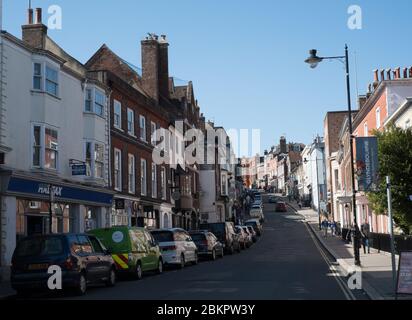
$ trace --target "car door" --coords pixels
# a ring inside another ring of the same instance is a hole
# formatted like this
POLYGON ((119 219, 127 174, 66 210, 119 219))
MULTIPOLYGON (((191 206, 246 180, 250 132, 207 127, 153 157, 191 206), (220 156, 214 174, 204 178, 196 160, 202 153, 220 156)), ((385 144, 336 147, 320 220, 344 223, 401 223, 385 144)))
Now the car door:
POLYGON ((97 258, 94 254, 93 248, 91 242, 90 244, 89 238, 85 235, 78 235, 77 238, 80 249, 78 254, 82 258, 83 262, 86 272, 87 280, 93 282, 97 280, 99 276, 99 272, 98 267, 97 258))
POLYGON ((97 238, 92 236, 89 236, 89 240, 92 246, 94 252, 94 256, 96 260, 95 262, 96 276, 97 279, 101 279, 106 277, 110 274, 109 273, 111 267, 111 263, 109 258, 105 255, 105 252, 102 246, 97 238))
POLYGON ((150 248, 151 246, 147 237, 144 231, 138 230, 134 230, 136 236, 139 241, 139 250, 141 258, 140 257, 141 261, 142 270, 145 271, 151 270, 152 266, 151 264, 150 253, 150 248))
POLYGON ((181 231, 181 236, 184 241, 183 241, 186 253, 187 258, 191 261, 195 260, 196 247, 193 242, 190 236, 187 232, 183 231, 181 231))

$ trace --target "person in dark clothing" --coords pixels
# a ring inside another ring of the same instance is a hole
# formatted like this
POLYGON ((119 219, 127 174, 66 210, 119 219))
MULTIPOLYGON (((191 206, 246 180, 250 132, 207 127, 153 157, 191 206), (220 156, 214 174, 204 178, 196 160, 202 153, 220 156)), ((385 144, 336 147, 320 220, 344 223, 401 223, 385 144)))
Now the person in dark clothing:
POLYGON ((368 251, 368 254, 370 254, 370 245, 369 241, 370 235, 370 226, 367 220, 366 220, 364 224, 361 225, 361 230, 362 242, 364 253, 365 255, 366 253, 366 247, 368 251))

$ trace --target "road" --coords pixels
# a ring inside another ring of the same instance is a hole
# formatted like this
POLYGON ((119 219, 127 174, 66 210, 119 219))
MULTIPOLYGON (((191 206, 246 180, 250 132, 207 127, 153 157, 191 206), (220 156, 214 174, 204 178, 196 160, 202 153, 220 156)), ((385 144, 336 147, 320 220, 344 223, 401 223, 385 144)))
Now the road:
POLYGON ((212 262, 208 261, 201 263, 197 266, 190 266, 182 270, 168 271, 161 275, 148 275, 142 281, 125 280, 119 281, 114 288, 89 288, 87 295, 83 297, 63 297, 67 299, 114 299, 127 300, 134 299, 143 300, 147 299, 154 300, 245 300, 310 299, 348 299, 341 288, 312 237, 301 217, 290 210, 286 213, 274 213, 274 205, 265 203, 265 212, 266 220, 263 236, 260 241, 247 251, 212 262))

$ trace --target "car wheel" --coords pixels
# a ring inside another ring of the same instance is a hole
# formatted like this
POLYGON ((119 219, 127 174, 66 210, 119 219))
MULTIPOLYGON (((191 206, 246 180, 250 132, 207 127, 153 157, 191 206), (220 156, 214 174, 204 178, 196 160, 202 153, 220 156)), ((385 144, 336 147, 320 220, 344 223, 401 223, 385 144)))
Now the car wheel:
POLYGON ((79 281, 76 290, 76 294, 80 296, 84 295, 86 293, 87 289, 87 278, 85 273, 83 272, 82 272, 79 277, 79 281))
POLYGON ((198 254, 196 251, 195 256, 195 260, 193 262, 194 265, 197 265, 199 262, 198 254))
POLYGON ((160 258, 158 262, 157 274, 162 274, 163 272, 163 262, 160 258))
POLYGON ((211 257, 211 258, 214 262, 216 259, 216 253, 215 249, 213 249, 211 257))
POLYGON ((136 280, 141 280, 143 277, 143 273, 142 269, 141 264, 139 261, 136 265, 135 271, 134 275, 136 280))
POLYGON ((182 269, 184 268, 186 264, 184 254, 181 255, 181 259, 180 263, 179 268, 182 269))
POLYGON ((107 281, 106 284, 107 287, 111 287, 115 286, 116 282, 116 274, 114 269, 112 268, 109 273, 109 276, 107 281))

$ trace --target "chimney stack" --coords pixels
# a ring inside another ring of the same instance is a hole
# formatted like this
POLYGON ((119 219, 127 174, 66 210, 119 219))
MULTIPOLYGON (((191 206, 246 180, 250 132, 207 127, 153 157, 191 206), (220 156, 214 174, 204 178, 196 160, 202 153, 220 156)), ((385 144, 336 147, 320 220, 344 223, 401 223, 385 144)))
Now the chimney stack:
POLYGON ((166 38, 166 35, 161 35, 159 42, 158 40, 159 46, 159 68, 158 72, 159 86, 159 94, 165 98, 169 98, 170 94, 169 87, 169 79, 168 56, 168 47, 169 45, 166 38))
POLYGON ((42 22, 42 8, 35 8, 35 20, 33 24, 33 9, 28 9, 28 24, 22 26, 22 39, 25 43, 34 48, 39 49, 45 49, 46 44, 47 32, 47 27, 42 22))
POLYGON ((149 35, 145 40, 141 41, 142 59, 142 80, 143 87, 147 94, 157 103, 159 102, 159 44, 157 40, 157 36, 153 34, 149 34, 149 35))

